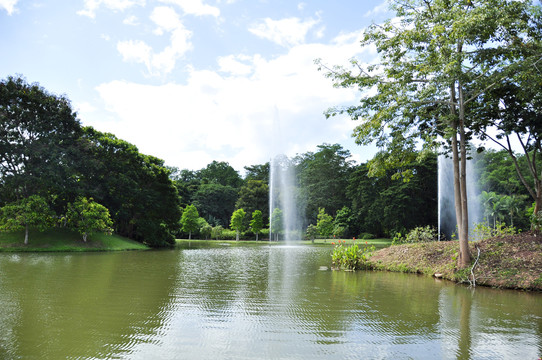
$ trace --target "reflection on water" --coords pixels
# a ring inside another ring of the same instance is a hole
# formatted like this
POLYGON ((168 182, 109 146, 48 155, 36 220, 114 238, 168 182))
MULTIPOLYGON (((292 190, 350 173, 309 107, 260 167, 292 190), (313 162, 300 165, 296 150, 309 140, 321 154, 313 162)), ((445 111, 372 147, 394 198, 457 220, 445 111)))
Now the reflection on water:
POLYGON ((321 247, 225 246, 214 243, 214 247, 168 251, 91 254, 42 254, 0 255, 0 359, 340 359, 439 358, 450 359, 509 358, 536 359, 542 355, 542 294, 479 288, 475 290, 426 277, 382 272, 336 272, 319 270, 320 266, 330 264, 330 249, 321 247))

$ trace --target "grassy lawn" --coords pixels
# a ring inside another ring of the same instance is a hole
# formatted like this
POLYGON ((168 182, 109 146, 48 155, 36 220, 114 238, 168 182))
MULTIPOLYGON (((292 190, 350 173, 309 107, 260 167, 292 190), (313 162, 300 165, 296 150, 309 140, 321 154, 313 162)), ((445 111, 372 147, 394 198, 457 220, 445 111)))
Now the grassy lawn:
POLYGON ((130 250, 145 250, 150 248, 145 245, 123 237, 116 235, 95 234, 89 238, 87 242, 83 242, 81 237, 78 233, 65 229, 53 229, 43 232, 30 230, 28 245, 24 245, 24 232, 4 232, 0 233, 0 252, 52 252, 75 251, 107 251, 130 250))

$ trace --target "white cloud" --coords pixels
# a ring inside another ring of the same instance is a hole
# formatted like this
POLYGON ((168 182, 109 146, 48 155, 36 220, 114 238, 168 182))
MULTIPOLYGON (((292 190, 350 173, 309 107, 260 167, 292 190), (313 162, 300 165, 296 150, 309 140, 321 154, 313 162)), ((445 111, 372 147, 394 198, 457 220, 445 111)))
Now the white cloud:
POLYGON ((367 12, 362 16, 367 17, 371 17, 387 13, 389 10, 389 5, 387 1, 384 1, 367 12))
POLYGON ((178 6, 182 9, 184 13, 192 15, 200 16, 209 15, 217 18, 220 14, 219 8, 212 6, 204 4, 201 0, 159 0, 160 2, 169 4, 173 4, 178 6))
POLYGON ((165 159, 167 164, 185 168, 200 169, 213 160, 226 161, 239 170, 248 165, 265 163, 271 155, 271 139, 274 127, 275 105, 278 109, 282 131, 281 137, 284 150, 290 157, 324 142, 348 142, 354 123, 345 118, 325 119, 322 112, 330 106, 354 102, 358 95, 354 89, 335 89, 323 73, 318 72, 313 62, 316 57, 332 64, 340 63, 364 51, 359 46, 358 35, 345 37, 331 44, 308 44, 291 47, 287 54, 269 60, 259 55, 230 55, 218 59, 221 72, 190 68, 187 82, 183 84, 171 83, 159 86, 138 84, 125 81, 114 81, 102 84, 97 89, 107 108, 118 121, 106 122, 103 115, 93 124, 98 130, 111 132, 124 139, 137 145, 141 151, 165 159))
POLYGON ((266 39, 285 47, 293 46, 301 44, 305 42, 305 38, 309 30, 314 26, 319 23, 319 20, 310 19, 302 22, 299 18, 292 17, 279 20, 273 20, 269 18, 264 19, 263 21, 250 27, 249 31, 258 37, 266 39))
POLYGON ((17 5, 18 0, 0 0, 0 8, 2 8, 6 10, 8 14, 8 15, 12 15, 13 13, 17 11, 17 10, 15 7, 16 3, 17 5))
POLYGON ((140 63, 145 65, 149 75, 158 76, 170 73, 175 67, 176 61, 186 53, 192 46, 190 39, 192 33, 185 28, 174 9, 161 6, 154 9, 150 16, 151 20, 158 26, 154 32, 157 35, 163 35, 165 32, 170 33, 170 43, 163 51, 156 53, 146 42, 139 40, 135 40, 121 41, 117 43, 117 49, 122 56, 124 61, 140 63))
POLYGON ((123 20, 123 24, 133 26, 139 25, 138 18, 134 15, 130 15, 123 20))
POLYGON ((221 72, 229 73, 235 76, 238 75, 247 75, 251 73, 253 69, 251 62, 254 61, 252 57, 244 55, 228 55, 230 56, 219 57, 217 61, 221 72))
POLYGON ((77 12, 78 15, 87 16, 91 18, 95 18, 96 12, 102 5, 106 8, 110 10, 117 11, 123 11, 127 9, 136 5, 145 5, 145 0, 84 0, 84 9, 77 12))

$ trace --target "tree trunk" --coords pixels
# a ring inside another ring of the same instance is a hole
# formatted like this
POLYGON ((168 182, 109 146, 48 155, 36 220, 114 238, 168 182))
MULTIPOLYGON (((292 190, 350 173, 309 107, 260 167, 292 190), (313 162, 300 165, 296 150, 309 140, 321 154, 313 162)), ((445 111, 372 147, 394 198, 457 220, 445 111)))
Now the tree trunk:
POLYGON ((458 85, 459 99, 459 124, 460 144, 459 144, 461 153, 460 166, 460 174, 461 222, 458 222, 459 230, 459 242, 460 248, 458 262, 458 267, 463 268, 469 266, 471 261, 471 256, 468 245, 468 209, 467 186, 466 176, 467 146, 467 141, 465 131, 465 106, 462 86, 460 82, 458 85))
POLYGON ((258 235, 260 234, 256 233, 256 241, 258 241, 258 235))
POLYGON ((191 231, 189 231, 189 240, 191 240, 191 231))
POLYGON ((86 242, 87 240, 87 236, 88 236, 86 232, 84 233, 83 234, 83 241, 86 242))
POLYGON ((239 231, 236 231, 236 241, 239 241, 239 231))

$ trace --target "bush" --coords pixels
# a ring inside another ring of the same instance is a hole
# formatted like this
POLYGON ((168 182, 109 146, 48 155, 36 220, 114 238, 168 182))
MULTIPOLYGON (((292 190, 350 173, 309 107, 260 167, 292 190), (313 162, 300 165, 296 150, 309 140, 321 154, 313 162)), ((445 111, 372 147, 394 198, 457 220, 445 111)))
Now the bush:
POLYGON ((473 229, 471 232, 471 237, 476 240, 481 240, 490 238, 495 237, 518 234, 520 232, 514 227, 509 227, 505 225, 505 224, 501 222, 497 222, 494 228, 489 227, 484 223, 479 223, 475 224, 473 229))
POLYGON ((372 253, 376 248, 373 246, 360 248, 356 243, 350 246, 346 246, 344 241, 339 240, 339 244, 335 246, 332 255, 332 264, 338 268, 354 270, 367 268, 367 262, 372 253))
POLYGON ((433 227, 428 225, 424 227, 417 227, 409 231, 409 233, 404 237, 402 237, 401 233, 398 233, 394 236, 392 244, 394 245, 399 244, 415 243, 426 242, 439 241, 439 236, 438 231, 433 227))
POLYGON ((542 211, 538 211, 535 215, 534 211, 533 214, 531 216, 531 229, 535 231, 540 231, 542 228, 542 211))
POLYGON ((370 233, 364 232, 360 234, 359 234, 357 238, 360 239, 367 240, 371 239, 375 239, 375 235, 370 233))

